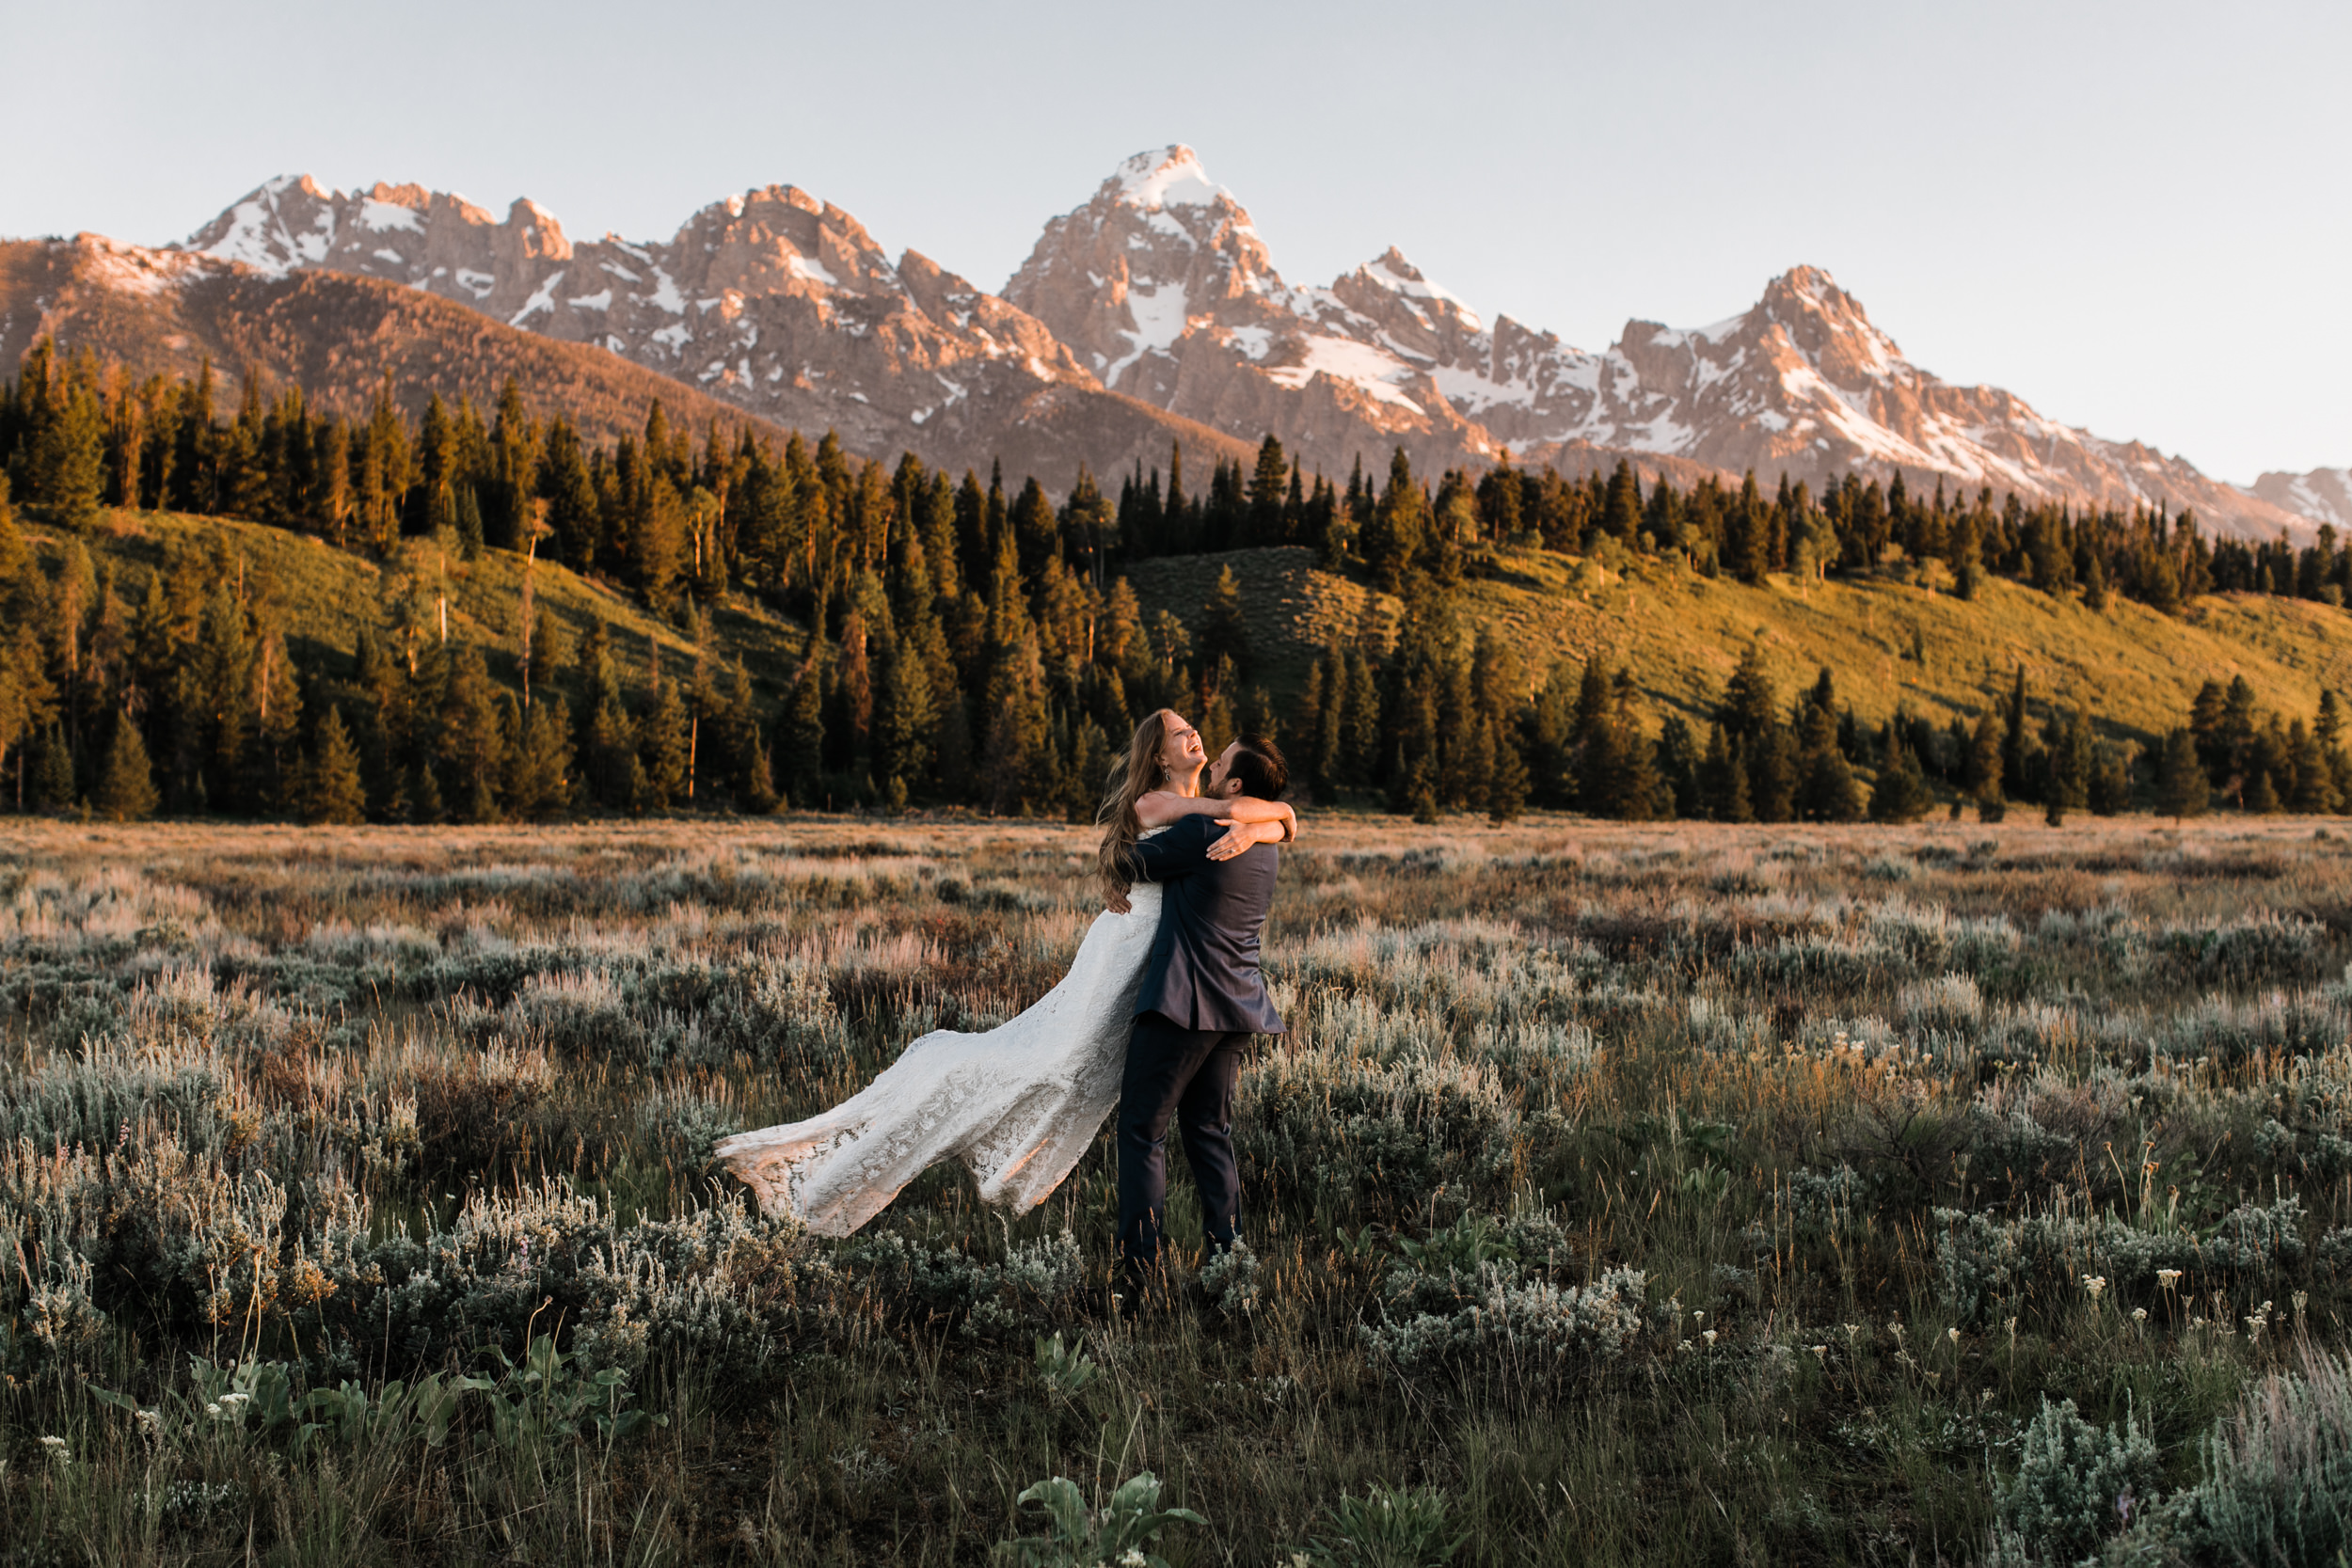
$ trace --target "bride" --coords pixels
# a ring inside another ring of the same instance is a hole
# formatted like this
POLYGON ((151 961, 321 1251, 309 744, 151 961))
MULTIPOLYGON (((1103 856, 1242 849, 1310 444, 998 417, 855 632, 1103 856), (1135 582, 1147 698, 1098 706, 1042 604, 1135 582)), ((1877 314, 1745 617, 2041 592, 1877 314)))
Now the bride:
POLYGON ((866 1224, 928 1166, 946 1158, 960 1159, 974 1176, 983 1201, 1024 1212, 1049 1196, 1089 1148, 1119 1096, 1136 999, 1159 921, 1161 889, 1133 882, 1128 851, 1138 839, 1190 815, 1213 815, 1230 830, 1208 852, 1218 861, 1295 835, 1291 807, 1247 798, 1202 798, 1198 784, 1208 758, 1197 730, 1164 708, 1139 723, 1097 817, 1104 827, 1097 865, 1108 909, 1093 922, 1063 980, 1014 1019, 983 1034, 941 1030, 916 1039, 865 1089, 831 1109, 801 1122, 737 1134, 717 1143, 713 1156, 754 1189, 765 1213, 797 1216, 818 1234, 846 1236, 866 1224))

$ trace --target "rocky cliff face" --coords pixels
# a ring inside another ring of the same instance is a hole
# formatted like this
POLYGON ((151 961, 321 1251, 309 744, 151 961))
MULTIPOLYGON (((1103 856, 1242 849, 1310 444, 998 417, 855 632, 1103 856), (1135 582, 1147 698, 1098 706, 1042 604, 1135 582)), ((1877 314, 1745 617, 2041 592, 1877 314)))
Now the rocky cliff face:
POLYGON ((2270 503, 2312 521, 2335 528, 2340 534, 2352 528, 2352 468, 2318 468, 2300 475, 2274 472, 2264 473, 2251 487, 2255 495, 2270 503))

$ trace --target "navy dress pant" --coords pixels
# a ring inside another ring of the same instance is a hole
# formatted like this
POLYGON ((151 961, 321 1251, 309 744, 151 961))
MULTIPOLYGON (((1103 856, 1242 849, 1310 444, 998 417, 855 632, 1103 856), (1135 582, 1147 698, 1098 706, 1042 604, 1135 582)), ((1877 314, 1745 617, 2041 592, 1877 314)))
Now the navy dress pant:
POLYGON ((1234 1089, 1250 1034, 1184 1029, 1158 1013, 1145 1013, 1136 1021, 1117 1114, 1120 1204, 1118 1243, 1131 1278, 1157 1264, 1165 1218, 1167 1184, 1166 1137, 1170 1117, 1176 1121, 1187 1161, 1199 1190, 1208 1243, 1220 1251, 1233 1243, 1240 1188, 1231 1134, 1234 1089))

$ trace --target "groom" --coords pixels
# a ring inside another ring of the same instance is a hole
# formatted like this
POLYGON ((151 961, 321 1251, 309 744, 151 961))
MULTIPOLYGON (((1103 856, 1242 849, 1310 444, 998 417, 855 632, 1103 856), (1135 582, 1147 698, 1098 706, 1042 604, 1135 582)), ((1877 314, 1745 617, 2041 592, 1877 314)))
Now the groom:
MULTIPOLYGON (((1260 942, 1279 868, 1279 851, 1268 842, 1224 860, 1211 857, 1211 846, 1225 833, 1211 816, 1190 816, 1135 847, 1141 877, 1163 885, 1162 915, 1141 987, 1118 1112, 1120 1209, 1118 1241, 1130 1298, 1136 1300, 1159 1263, 1167 1189, 1166 1135, 1173 1117, 1200 1195, 1209 1245, 1220 1253, 1234 1243, 1240 1189, 1231 1139, 1232 1098, 1244 1054, 1253 1034, 1281 1034, 1284 1024, 1268 999, 1259 968, 1260 942)), ((1205 795, 1278 800, 1287 785, 1287 767, 1277 747, 1260 736, 1247 736, 1229 746, 1211 766, 1205 795)))

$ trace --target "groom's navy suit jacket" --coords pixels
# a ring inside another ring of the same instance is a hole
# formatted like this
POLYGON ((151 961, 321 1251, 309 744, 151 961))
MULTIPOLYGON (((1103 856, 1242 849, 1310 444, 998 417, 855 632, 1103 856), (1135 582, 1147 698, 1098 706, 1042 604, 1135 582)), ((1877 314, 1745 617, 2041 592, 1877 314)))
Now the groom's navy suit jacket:
POLYGON ((1135 1011, 1158 1014, 1187 1030, 1279 1035, 1285 1026, 1267 996, 1260 969, 1260 942, 1279 871, 1279 851, 1273 845, 1259 845, 1230 860, 1211 861, 1207 848, 1227 831, 1207 816, 1187 816, 1160 833, 1137 842, 1134 853, 1143 878, 1163 885, 1163 911, 1135 1011))

